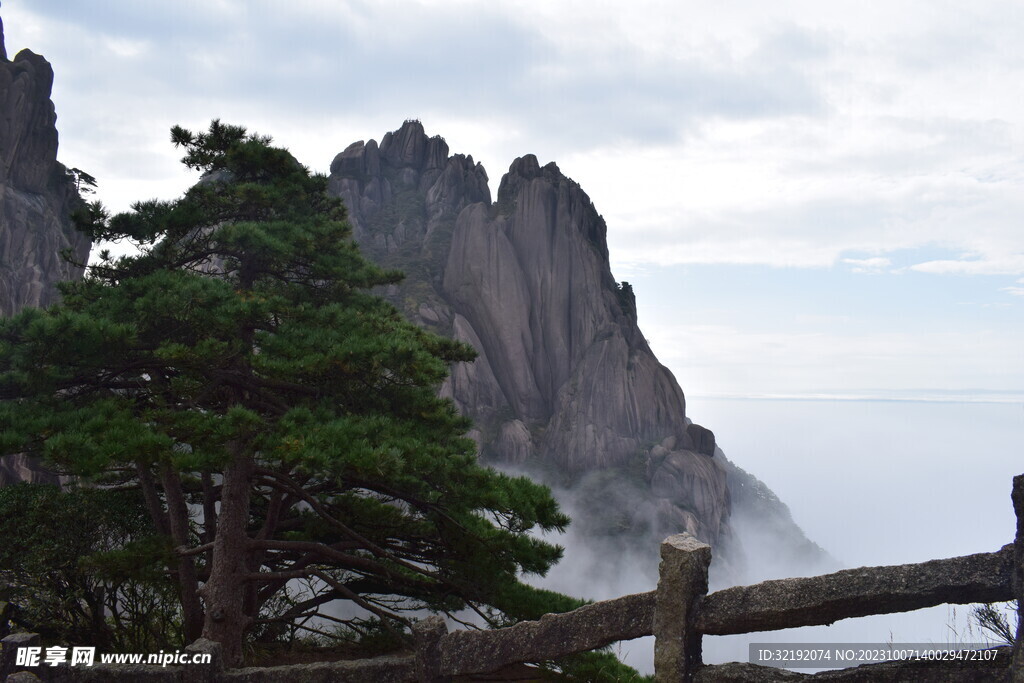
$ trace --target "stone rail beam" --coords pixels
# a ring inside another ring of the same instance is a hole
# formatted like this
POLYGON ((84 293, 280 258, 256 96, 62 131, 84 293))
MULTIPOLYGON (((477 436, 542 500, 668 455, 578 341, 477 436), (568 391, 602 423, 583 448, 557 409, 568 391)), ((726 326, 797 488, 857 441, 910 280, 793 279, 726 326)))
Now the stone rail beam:
POLYGON ((925 562, 917 564, 849 569, 822 576, 766 581, 756 585, 728 588, 708 595, 702 604, 697 626, 703 634, 721 635, 774 630, 801 626, 830 624, 840 619, 915 610, 942 604, 963 604, 1006 601, 1014 598, 1011 585, 1013 546, 1008 545, 999 551, 925 562))
POLYGON ((440 643, 442 672, 453 675, 490 672, 513 663, 549 660, 602 647, 611 643, 653 634, 654 606, 654 592, 626 596, 584 606, 570 612, 544 615, 539 621, 522 622, 511 627, 490 631, 456 631, 444 636, 440 643))

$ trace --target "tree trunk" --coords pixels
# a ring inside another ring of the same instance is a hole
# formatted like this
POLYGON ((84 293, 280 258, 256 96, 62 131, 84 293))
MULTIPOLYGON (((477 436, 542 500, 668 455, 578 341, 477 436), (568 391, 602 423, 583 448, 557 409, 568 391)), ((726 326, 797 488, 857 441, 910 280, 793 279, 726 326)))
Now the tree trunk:
MULTIPOLYGON (((178 590, 183 610, 183 630, 186 641, 190 643, 200 636, 203 623, 203 611, 198 592, 199 584, 194 557, 179 557, 177 561, 178 590)), ((167 505, 167 519, 169 533, 176 547, 189 547, 188 508, 182 491, 179 475, 170 464, 165 464, 161 466, 161 480, 167 505)))
POLYGON ((252 620, 245 612, 247 561, 249 546, 248 532, 250 495, 255 466, 253 456, 238 442, 228 445, 232 452, 232 460, 224 471, 220 510, 217 521, 217 532, 214 541, 209 579, 201 590, 206 608, 203 637, 222 644, 225 666, 234 667, 242 665, 244 635, 252 620))

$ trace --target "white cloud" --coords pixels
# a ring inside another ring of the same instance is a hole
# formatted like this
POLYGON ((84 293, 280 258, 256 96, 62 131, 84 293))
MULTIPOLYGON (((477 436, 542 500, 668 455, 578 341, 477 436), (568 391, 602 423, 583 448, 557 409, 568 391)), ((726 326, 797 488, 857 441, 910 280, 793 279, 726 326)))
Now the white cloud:
POLYGON ((920 272, 939 274, 1000 275, 1011 275, 1024 274, 1024 253, 1018 254, 997 255, 989 257, 976 257, 968 256, 961 259, 927 261, 911 266, 910 269, 920 272))
POLYGON ((875 257, 871 258, 863 259, 844 258, 842 262, 851 266, 851 270, 856 273, 879 273, 888 270, 892 265, 891 259, 882 257, 875 257))

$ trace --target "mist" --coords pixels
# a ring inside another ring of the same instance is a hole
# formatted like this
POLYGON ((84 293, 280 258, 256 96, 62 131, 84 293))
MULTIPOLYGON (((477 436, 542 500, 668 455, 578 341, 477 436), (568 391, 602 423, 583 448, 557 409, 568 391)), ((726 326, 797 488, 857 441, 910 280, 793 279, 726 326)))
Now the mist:
MULTIPOLYGON (((912 563, 995 550, 1012 541, 1015 523, 1009 495, 1012 477, 1024 470, 1015 454, 1024 446, 1024 405, 1014 403, 890 401, 690 400, 696 421, 711 427, 729 460, 760 478, 787 504, 795 521, 827 554, 811 562, 806 553, 789 552, 769 520, 735 506, 730 521, 733 537, 721 552, 732 557, 727 563, 712 560, 710 591, 777 578, 818 575, 844 568, 912 563)), ((565 558, 544 577, 525 577, 532 584, 584 599, 603 600, 656 589, 659 545, 663 539, 653 509, 627 481, 616 487, 602 481, 601 508, 630 510, 630 533, 607 537, 593 518, 594 488, 586 478, 574 488, 552 486, 553 493, 574 521, 565 534, 547 534, 545 539, 565 546, 565 558)), ((843 620, 830 625, 704 639, 704 662, 748 661, 748 644, 761 642, 994 644, 993 638, 970 619, 970 606, 945 605, 911 612, 843 620)), ((641 673, 653 673, 653 637, 614 644, 612 651, 641 673)))

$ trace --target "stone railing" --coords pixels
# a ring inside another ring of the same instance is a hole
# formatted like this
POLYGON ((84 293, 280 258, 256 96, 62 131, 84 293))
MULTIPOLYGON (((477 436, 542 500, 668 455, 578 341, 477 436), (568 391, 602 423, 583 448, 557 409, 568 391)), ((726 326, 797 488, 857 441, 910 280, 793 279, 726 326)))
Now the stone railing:
MULTIPOLYGON (((730 588, 707 594, 711 548, 686 533, 670 537, 662 543, 659 585, 655 591, 625 596, 497 630, 449 632, 441 617, 432 617, 415 624, 413 654, 363 660, 261 668, 223 669, 217 644, 200 640, 189 649, 212 654, 211 664, 184 666, 98 665, 91 667, 39 667, 7 678, 8 682, 32 680, 73 681, 155 681, 260 683, 285 680, 318 681, 445 681, 455 677, 490 673, 512 664, 547 661, 639 637, 655 635, 655 676, 658 681, 769 681, 807 679, 837 681, 910 680, 921 681, 1024 680, 1024 649, 1019 626, 1014 648, 985 663, 895 662, 806 675, 744 663, 704 666, 701 653, 703 636, 758 632, 802 626, 830 624, 841 619, 914 610, 937 605, 1020 600, 1024 591, 1024 474, 1014 478, 1012 498, 1017 520, 1016 540, 999 551, 908 565, 851 569, 815 577, 766 581, 755 585, 730 588)), ((0 680, 16 670, 16 647, 37 644, 38 635, 16 634, 4 638, 0 666, 0 680)))

